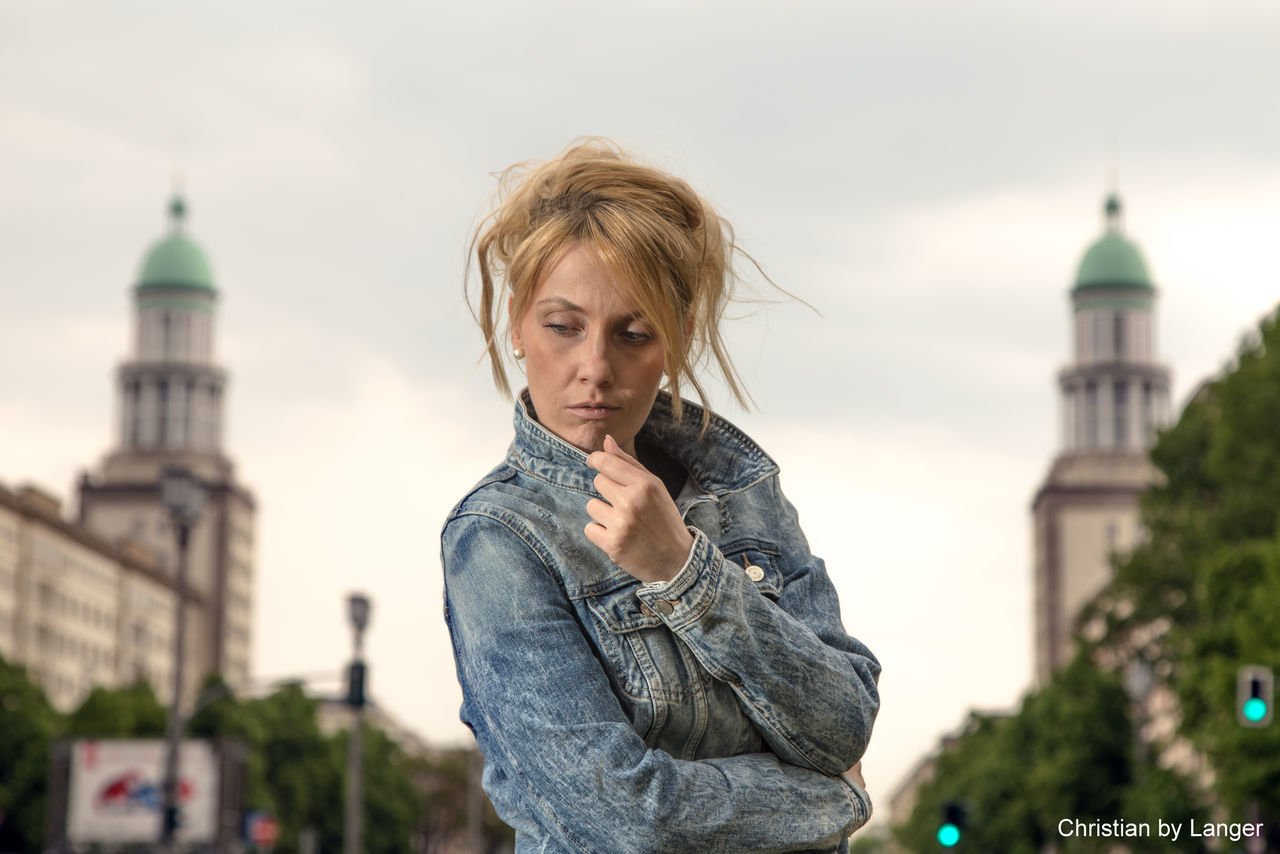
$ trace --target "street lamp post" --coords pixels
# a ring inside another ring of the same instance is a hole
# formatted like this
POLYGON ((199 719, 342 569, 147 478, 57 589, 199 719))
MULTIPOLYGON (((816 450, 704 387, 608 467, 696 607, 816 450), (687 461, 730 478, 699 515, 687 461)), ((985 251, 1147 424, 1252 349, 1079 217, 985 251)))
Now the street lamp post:
POLYGON ((163 810, 160 842, 163 852, 176 851, 175 837, 178 823, 178 801, 179 791, 178 752, 182 726, 181 701, 184 676, 185 646, 185 608, 188 568, 188 547, 190 532, 199 520, 204 506, 204 491, 189 470, 181 467, 170 467, 164 471, 161 482, 161 499, 177 535, 177 574, 175 595, 172 687, 166 737, 165 771, 163 783, 163 810))
POLYGON ((368 597, 362 594, 350 594, 348 598, 348 616, 354 632, 354 656, 348 672, 347 701, 352 710, 352 721, 348 744, 347 777, 343 854, 360 854, 362 835, 363 722, 365 701, 365 684, 366 668, 363 659, 363 634, 369 623, 371 603, 368 597))

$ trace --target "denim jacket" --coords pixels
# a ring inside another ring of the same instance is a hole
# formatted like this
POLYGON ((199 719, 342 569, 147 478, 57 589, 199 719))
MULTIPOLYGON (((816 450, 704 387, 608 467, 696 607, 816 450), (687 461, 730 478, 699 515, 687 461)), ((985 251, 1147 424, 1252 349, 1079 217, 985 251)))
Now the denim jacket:
POLYGON ((486 759, 483 785, 500 816, 517 831, 517 852, 665 852, 844 851, 844 840, 870 817, 867 793, 841 774, 864 754, 878 707, 878 662, 866 647, 843 631, 836 594, 821 560, 811 554, 793 508, 779 489, 777 466, 751 439, 718 416, 700 436, 702 410, 690 403, 677 421, 666 393, 660 395, 638 439, 655 443, 684 466, 690 476, 676 503, 695 540, 687 562, 670 582, 645 585, 618 567, 584 536, 587 500, 598 495, 584 453, 549 433, 531 417, 527 395, 516 405, 515 438, 506 459, 453 509, 441 534, 446 611, 463 698, 461 713, 486 759))

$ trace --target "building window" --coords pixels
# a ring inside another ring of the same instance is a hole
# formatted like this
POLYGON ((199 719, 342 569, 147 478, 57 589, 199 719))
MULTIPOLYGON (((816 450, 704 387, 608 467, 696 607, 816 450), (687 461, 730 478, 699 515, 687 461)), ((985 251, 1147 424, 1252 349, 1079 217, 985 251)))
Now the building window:
POLYGON ((126 391, 127 401, 128 432, 127 443, 129 447, 138 447, 140 443, 141 416, 140 407, 140 389, 138 380, 134 380, 129 383, 126 391))
POLYGON ((1115 441, 1116 446, 1122 448, 1128 444, 1128 406, 1127 395, 1128 385, 1123 381, 1117 381, 1114 385, 1114 419, 1115 441))
POLYGON ((1142 434, 1145 445, 1150 445, 1154 437, 1153 400, 1153 390, 1150 382, 1144 382, 1142 397, 1142 434))
POLYGON ((167 379, 159 379, 157 386, 157 435, 156 444, 162 447, 168 444, 167 433, 169 410, 168 400, 169 396, 169 384, 167 379))
POLYGON ((1098 414, 1098 400, 1097 387, 1094 382, 1090 381, 1085 384, 1085 448, 1097 448, 1099 435, 1098 414))
POLYGON ((183 422, 182 443, 189 447, 194 447, 198 444, 195 434, 195 407, 197 386, 194 379, 189 379, 186 384, 183 405, 183 422))
POLYGON ((1124 313, 1120 312, 1115 312, 1113 319, 1113 334, 1114 354, 1115 360, 1121 360, 1125 358, 1126 352, 1125 323, 1124 313))

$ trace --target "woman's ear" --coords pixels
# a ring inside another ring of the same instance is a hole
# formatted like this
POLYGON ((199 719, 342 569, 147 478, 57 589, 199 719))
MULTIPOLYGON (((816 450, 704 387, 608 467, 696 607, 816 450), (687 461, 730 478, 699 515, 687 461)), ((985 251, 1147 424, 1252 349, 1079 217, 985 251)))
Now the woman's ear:
POLYGON ((522 344, 519 330, 519 326, 513 315, 514 299, 514 295, 509 295, 507 306, 508 321, 510 332, 511 342, 511 346, 513 350, 522 348, 522 344))

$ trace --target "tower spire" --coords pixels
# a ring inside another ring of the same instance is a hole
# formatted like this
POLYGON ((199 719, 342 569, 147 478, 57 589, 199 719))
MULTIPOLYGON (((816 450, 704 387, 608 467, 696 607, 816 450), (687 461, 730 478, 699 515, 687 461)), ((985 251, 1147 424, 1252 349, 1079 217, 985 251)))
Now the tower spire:
POLYGON ((175 230, 179 230, 183 227, 188 210, 183 189, 183 179, 180 172, 175 171, 173 178, 172 189, 168 209, 171 224, 175 230))
POLYGON ((1104 204, 1104 225, 1107 233, 1119 235, 1124 233, 1123 205, 1118 190, 1112 189, 1108 195, 1104 204))
POLYGON ((176 190, 169 203, 168 208, 171 222, 175 230, 180 230, 183 226, 187 212, 187 204, 184 197, 176 190))

